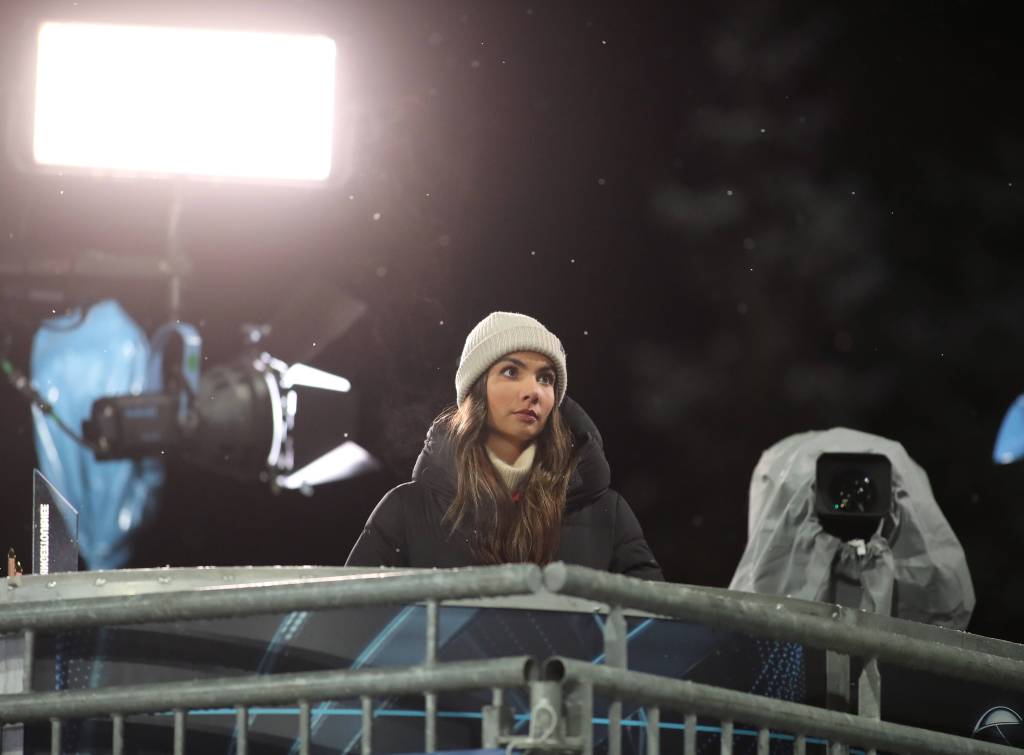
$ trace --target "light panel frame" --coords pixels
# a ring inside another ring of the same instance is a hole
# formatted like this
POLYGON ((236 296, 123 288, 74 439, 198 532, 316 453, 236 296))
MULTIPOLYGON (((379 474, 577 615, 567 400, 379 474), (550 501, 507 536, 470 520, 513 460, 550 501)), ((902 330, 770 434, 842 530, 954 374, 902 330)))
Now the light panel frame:
POLYGON ((340 93, 336 43, 325 35, 226 30, 169 26, 45 21, 38 26, 31 150, 33 167, 105 175, 161 177, 184 176, 222 181, 323 184, 335 174, 337 101, 340 93))

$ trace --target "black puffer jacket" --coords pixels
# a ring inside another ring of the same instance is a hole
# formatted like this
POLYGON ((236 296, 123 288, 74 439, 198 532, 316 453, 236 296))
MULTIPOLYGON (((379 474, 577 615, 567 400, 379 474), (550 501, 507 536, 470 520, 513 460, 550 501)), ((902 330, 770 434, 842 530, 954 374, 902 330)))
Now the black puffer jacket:
MULTIPOLYGON (((456 493, 453 448, 446 432, 435 423, 430 429, 413 471, 412 480, 389 491, 371 514, 346 563, 351 566, 457 567, 479 565, 472 553, 466 535, 457 530, 453 533, 441 520, 456 493)), ((626 501, 610 487, 610 468, 604 454, 600 435, 591 418, 567 396, 560 408, 571 429, 579 452, 579 461, 570 483, 560 541, 555 560, 652 580, 663 580, 662 572, 645 540, 637 519, 626 501)))

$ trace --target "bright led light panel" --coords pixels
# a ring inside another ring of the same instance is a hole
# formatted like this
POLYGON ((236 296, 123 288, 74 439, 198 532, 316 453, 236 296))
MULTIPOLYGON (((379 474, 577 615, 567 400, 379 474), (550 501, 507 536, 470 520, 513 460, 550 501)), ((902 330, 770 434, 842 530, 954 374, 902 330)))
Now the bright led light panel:
POLYGON ((178 174, 248 180, 323 181, 331 174, 334 110, 336 51, 334 40, 320 36, 146 26, 45 22, 39 29, 33 151, 37 164, 149 175, 178 174))

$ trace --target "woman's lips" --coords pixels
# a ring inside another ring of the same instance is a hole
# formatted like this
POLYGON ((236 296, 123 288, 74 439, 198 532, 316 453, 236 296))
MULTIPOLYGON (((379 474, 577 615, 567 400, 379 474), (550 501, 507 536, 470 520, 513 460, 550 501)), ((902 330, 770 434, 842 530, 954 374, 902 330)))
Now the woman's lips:
POLYGON ((530 411, 520 411, 518 412, 514 412, 514 416, 526 423, 531 424, 538 421, 538 417, 534 413, 530 411))

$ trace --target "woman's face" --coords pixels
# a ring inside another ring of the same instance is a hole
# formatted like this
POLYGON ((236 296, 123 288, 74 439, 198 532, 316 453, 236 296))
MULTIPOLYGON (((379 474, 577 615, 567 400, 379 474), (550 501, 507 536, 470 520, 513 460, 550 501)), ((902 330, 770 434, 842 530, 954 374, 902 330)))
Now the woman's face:
POLYGON ((496 441, 512 444, 522 450, 537 438, 546 426, 554 406, 556 372, 550 358, 535 352, 513 352, 505 356, 491 367, 487 374, 487 414, 488 442, 496 441))

